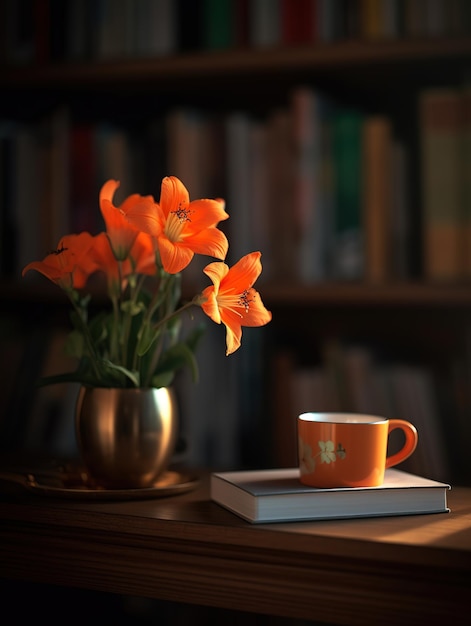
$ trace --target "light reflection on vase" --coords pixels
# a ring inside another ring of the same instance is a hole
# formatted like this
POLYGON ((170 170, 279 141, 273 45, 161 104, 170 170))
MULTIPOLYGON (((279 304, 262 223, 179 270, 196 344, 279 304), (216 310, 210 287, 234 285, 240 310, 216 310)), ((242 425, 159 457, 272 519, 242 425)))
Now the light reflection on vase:
POLYGON ((79 391, 76 410, 76 427, 77 445, 86 469, 95 484, 107 488, 132 489, 152 486, 167 468, 175 447, 178 425, 178 414, 176 398, 171 388, 126 389, 86 387, 82 386, 79 391))

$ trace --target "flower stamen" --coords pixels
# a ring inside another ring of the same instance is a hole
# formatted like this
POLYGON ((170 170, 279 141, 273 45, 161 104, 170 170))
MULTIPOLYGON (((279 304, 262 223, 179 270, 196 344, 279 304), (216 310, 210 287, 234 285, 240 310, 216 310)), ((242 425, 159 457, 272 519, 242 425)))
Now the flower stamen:
POLYGON ((244 290, 239 296, 238 300, 238 304, 244 308, 246 313, 250 312, 249 311, 250 306, 250 302, 252 302, 256 299, 253 297, 249 298, 250 290, 244 290))
POLYGON ((188 221, 192 222, 191 221, 190 217, 189 217, 194 211, 189 210, 189 208, 185 206, 184 206, 180 203, 178 207, 175 211, 171 211, 171 214, 174 214, 182 223, 188 221))
POLYGON ((193 212, 180 203, 176 210, 170 212, 165 227, 165 233, 170 241, 175 243, 183 240, 182 234, 186 222, 191 222, 190 216, 193 212))

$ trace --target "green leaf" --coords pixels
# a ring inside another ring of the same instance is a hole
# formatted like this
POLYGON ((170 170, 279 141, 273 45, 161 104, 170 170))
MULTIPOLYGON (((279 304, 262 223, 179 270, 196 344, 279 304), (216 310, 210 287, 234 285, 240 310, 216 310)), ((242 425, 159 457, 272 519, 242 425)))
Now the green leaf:
POLYGON ((173 346, 165 352, 160 360, 159 365, 154 374, 154 376, 159 375, 165 372, 174 372, 186 365, 190 368, 194 382, 198 381, 198 365, 195 356, 193 352, 186 343, 180 343, 173 346))
POLYGON ((138 341, 137 350, 137 354, 141 357, 145 355, 149 350, 153 344, 157 339, 161 333, 162 328, 156 330, 148 325, 146 325, 143 329, 138 341))
POLYGON ((204 322, 200 322, 187 336, 185 342, 190 349, 195 352, 197 347, 203 336, 206 331, 207 326, 204 322))
POLYGON ((153 376, 151 383, 151 386, 157 388, 163 387, 167 387, 171 385, 174 379, 175 373, 173 371, 165 372, 161 374, 153 376))
POLYGON ((80 359, 83 355, 84 339, 83 335, 79 330, 75 330, 70 332, 65 343, 65 352, 68 356, 75 357, 80 359))
POLYGON ((104 365, 114 371, 119 372, 127 378, 133 383, 135 387, 140 387, 140 382, 139 373, 135 371, 132 371, 122 366, 117 365, 106 359, 103 359, 102 362, 104 365))

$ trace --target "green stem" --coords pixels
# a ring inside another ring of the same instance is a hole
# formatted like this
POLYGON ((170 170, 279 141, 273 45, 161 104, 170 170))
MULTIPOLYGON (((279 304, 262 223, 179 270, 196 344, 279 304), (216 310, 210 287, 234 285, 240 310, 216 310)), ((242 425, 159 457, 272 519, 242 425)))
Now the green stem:
MULTIPOLYGON (((197 305, 197 296, 194 299, 186 303, 177 309, 169 313, 156 323, 153 328, 157 330, 161 327, 165 326, 169 321, 191 307, 197 305)), ((157 366, 162 349, 162 338, 154 351, 152 357, 145 382, 145 387, 149 386, 154 372, 157 366)))
MULTIPOLYGON (((122 362, 124 366, 128 366, 129 341, 133 315, 133 311, 135 307, 144 280, 144 276, 132 286, 134 281, 134 277, 129 277, 129 291, 130 289, 129 308, 123 322, 122 345, 123 343, 123 355, 122 362)), ((134 347, 132 358, 132 363, 134 364, 136 360, 136 356, 137 344, 134 347)))
MULTIPOLYGON (((137 340, 134 345, 131 363, 131 369, 135 371, 139 370, 140 358, 137 349, 139 344, 139 340, 140 336, 138 335, 137 340)), ((145 280, 145 276, 141 275, 132 293, 133 304, 137 302, 137 301, 145 280)), ((131 320, 129 315, 129 324, 127 329, 126 338, 126 344, 129 340, 129 335, 131 324, 131 320)), ((143 329, 145 322, 146 324, 145 318, 141 325, 141 329, 143 329)))
POLYGON ((82 334, 84 338, 90 358, 91 363, 96 379, 99 380, 100 378, 100 374, 98 366, 98 357, 95 350, 88 326, 86 322, 83 317, 83 309, 78 305, 74 296, 74 292, 66 292, 76 312, 81 324, 82 328, 82 334))

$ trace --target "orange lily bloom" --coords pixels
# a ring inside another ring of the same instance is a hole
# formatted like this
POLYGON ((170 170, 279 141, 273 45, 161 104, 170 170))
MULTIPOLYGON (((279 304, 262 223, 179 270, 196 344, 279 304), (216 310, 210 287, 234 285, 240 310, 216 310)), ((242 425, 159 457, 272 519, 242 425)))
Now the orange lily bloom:
POLYGON ((118 294, 121 288, 121 277, 119 264, 113 252, 110 240, 108 236, 105 232, 101 232, 93 238, 93 243, 90 252, 90 257, 95 261, 100 272, 103 272, 106 278, 110 294, 118 294))
POLYGON ((137 273, 141 274, 154 275, 157 271, 155 259, 155 251, 151 237, 144 233, 138 233, 133 244, 128 257, 120 265, 113 252, 109 236, 103 232, 93 238, 92 245, 89 252, 89 258, 96 262, 97 267, 105 273, 110 293, 116 293, 125 288, 126 282, 122 283, 130 274, 137 273))
POLYGON ((133 212, 142 213, 153 213, 154 201, 153 196, 142 196, 138 194, 133 194, 127 197, 118 208, 112 202, 115 191, 120 185, 119 181, 109 180, 103 186, 100 191, 99 199, 101 212, 105 222, 107 234, 108 234, 114 254, 118 260, 122 261, 127 258, 136 238, 138 231, 131 218, 133 212))
POLYGON ((220 199, 203 199, 190 202, 188 190, 179 179, 173 176, 163 178, 161 189, 160 204, 154 204, 153 211, 149 212, 147 206, 134 207, 128 215, 128 219, 139 229, 156 237, 163 267, 166 272, 173 274, 179 273, 189 264, 195 254, 207 255, 223 260, 227 254, 228 246, 227 237, 215 226, 221 221, 226 219, 230 216, 225 212, 225 202, 220 199))
POLYGON ((93 237, 87 232, 83 232, 77 235, 74 234, 65 236, 60 239, 57 249, 46 256, 43 261, 38 261, 32 262, 25 266, 22 272, 23 277, 29 270, 35 270, 41 273, 53 282, 65 289, 80 289, 84 287, 89 276, 97 269, 97 265, 94 259, 89 256, 89 252, 93 244, 93 237))
POLYGON ((130 262, 130 272, 140 274, 155 275, 157 271, 155 242, 154 238, 143 232, 139 232, 129 254, 130 262))
POLYGON ((272 313, 265 308, 258 292, 252 287, 262 270, 261 252, 252 252, 239 260, 235 265, 230 268, 225 263, 215 262, 208 265, 203 270, 213 282, 213 286, 207 287, 197 301, 208 316, 215 322, 219 324, 222 322, 226 327, 226 356, 237 350, 241 346, 242 326, 253 327, 263 326, 272 319, 272 313))

